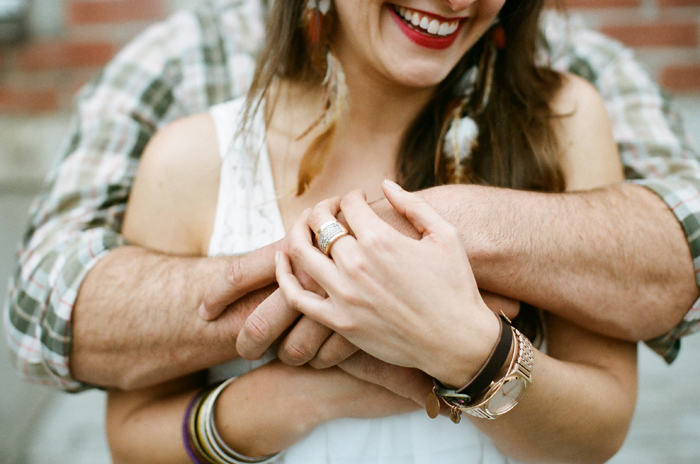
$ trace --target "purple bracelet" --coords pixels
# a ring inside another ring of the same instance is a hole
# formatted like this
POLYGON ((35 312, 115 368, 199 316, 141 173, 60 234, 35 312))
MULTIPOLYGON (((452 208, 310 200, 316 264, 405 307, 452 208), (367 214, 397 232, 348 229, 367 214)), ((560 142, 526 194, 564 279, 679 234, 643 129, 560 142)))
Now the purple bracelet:
POLYGON ((186 410, 184 417, 182 428, 182 433, 183 443, 189 457, 194 464, 204 464, 198 457, 196 452, 192 449, 191 442, 191 438, 189 435, 189 428, 188 426, 190 417, 195 404, 201 399, 202 393, 200 392, 191 400, 186 410))

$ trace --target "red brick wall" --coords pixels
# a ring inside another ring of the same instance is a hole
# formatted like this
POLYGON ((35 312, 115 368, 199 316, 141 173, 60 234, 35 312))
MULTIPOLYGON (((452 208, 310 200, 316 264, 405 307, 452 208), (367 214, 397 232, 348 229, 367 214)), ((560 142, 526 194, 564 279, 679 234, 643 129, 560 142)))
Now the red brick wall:
POLYGON ((65 0, 65 8, 62 34, 58 37, 32 37, 25 43, 0 47, 0 112, 46 112, 70 108, 73 94, 86 82, 126 43, 151 23, 168 15, 171 9, 169 0, 65 0))
POLYGON ((636 49, 639 56, 662 85, 674 92, 700 92, 700 49, 699 44, 700 0, 566 0, 565 3, 573 10, 580 13, 594 26, 611 36, 636 49))
MULTIPOLYGON (((0 112, 44 112, 69 108, 73 93, 114 55, 116 51, 151 22, 163 18, 172 11, 170 0, 65 0, 65 12, 63 32, 60 37, 48 39, 36 36, 26 43, 0 48, 0 112)), ((700 92, 700 50, 698 42, 698 26, 700 19, 700 0, 565 0, 570 9, 580 13, 594 26, 636 48, 640 57, 662 84, 672 91, 679 92, 687 91, 700 92)))

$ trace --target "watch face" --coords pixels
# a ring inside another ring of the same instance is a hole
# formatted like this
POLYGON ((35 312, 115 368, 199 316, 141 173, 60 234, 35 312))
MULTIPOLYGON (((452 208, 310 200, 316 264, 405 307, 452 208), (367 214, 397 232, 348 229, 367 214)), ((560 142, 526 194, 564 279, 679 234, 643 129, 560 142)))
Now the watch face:
POLYGON ((488 411, 495 415, 498 415, 506 413, 514 407, 522 397, 526 389, 527 385, 525 380, 521 378, 515 378, 506 381, 501 388, 491 399, 488 404, 488 411))

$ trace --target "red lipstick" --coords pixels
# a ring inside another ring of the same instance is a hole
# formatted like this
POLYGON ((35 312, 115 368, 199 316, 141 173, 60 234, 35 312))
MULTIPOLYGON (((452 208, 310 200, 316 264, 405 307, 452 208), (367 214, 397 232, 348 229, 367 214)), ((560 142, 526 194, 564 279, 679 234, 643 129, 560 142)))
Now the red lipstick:
POLYGON ((461 21, 455 32, 448 36, 442 37, 437 37, 433 35, 421 32, 409 26, 398 14, 392 5, 388 4, 387 7, 391 13, 393 18, 403 33, 415 44, 425 48, 436 50, 443 50, 449 48, 455 41, 462 27, 463 23, 461 21))

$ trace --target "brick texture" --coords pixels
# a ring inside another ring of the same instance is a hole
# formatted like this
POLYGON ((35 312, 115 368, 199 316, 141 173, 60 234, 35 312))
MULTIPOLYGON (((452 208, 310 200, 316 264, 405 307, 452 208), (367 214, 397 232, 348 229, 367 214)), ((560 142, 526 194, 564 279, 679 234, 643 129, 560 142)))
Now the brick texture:
POLYGON ((602 32, 633 47, 665 48, 672 47, 697 48, 698 44, 698 25, 694 22, 653 22, 655 23, 627 25, 614 25, 602 27, 602 32))
MULTIPOLYGON (((28 43, 0 47, 0 112, 11 111, 29 112, 63 110, 70 108, 73 92, 82 85, 126 43, 149 24, 165 17, 172 12, 172 0, 64 0, 65 16, 63 33, 57 37, 33 37, 28 43)), ((636 49, 638 55, 655 77, 672 92, 700 92, 700 0, 548 0, 550 5, 563 4, 570 12, 579 13, 594 27, 636 49)))
POLYGON ((697 72, 700 67, 700 0, 560 0, 571 11, 579 13, 594 27, 635 49, 639 58, 662 85, 672 92, 700 92, 700 79, 697 72))
POLYGON ((25 71, 37 71, 49 69, 57 69, 74 68, 97 65, 104 65, 110 60, 115 51, 115 45, 109 42, 79 42, 57 41, 45 41, 27 44, 19 49, 16 64, 19 69, 25 71))
POLYGON ((57 89, 45 88, 33 88, 11 87, 0 86, 0 112, 11 112, 34 113, 56 111, 59 107, 58 102, 59 97, 57 89))
POLYGON ((66 16, 70 24, 119 23, 138 20, 156 20, 161 18, 167 13, 168 9, 163 0, 113 0, 91 1, 71 0, 66 3, 66 16))

